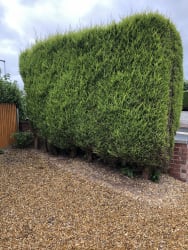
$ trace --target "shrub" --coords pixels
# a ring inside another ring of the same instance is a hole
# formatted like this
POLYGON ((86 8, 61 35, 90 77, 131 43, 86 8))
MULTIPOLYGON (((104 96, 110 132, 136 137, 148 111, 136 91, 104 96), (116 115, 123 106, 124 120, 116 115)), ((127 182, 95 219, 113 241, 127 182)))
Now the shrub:
POLYGON ((18 132, 13 134, 12 136, 15 140, 15 143, 12 145, 15 146, 17 148, 25 148, 31 146, 33 142, 33 138, 34 140, 32 132, 28 131, 25 132, 18 132))
POLYGON ((10 79, 10 75, 8 74, 3 77, 4 78, 0 77, 0 103, 12 103, 16 105, 19 110, 19 116, 21 120, 24 120, 26 117, 26 107, 25 96, 23 92, 18 87, 16 81, 11 81, 10 79))
POLYGON ((49 142, 60 148, 70 148, 74 146, 86 151, 95 153, 101 157, 108 158, 119 158, 131 163, 167 168, 173 147, 175 133, 179 123, 180 112, 182 108, 183 76, 182 63, 182 46, 181 39, 174 25, 166 18, 158 14, 150 13, 146 14, 138 14, 122 20, 119 24, 113 23, 107 26, 87 29, 62 35, 58 34, 43 41, 38 41, 35 45, 20 54, 20 70, 25 86, 29 111, 29 116, 41 135, 48 138, 49 142))

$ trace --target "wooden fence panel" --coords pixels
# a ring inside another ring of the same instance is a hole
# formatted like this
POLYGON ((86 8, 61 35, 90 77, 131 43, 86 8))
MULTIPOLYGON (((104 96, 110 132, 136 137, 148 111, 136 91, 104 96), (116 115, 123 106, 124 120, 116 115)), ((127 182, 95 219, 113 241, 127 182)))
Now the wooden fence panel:
POLYGON ((16 105, 14 104, 0 104, 0 148, 4 148, 12 144, 13 143, 13 139, 11 137, 12 133, 15 133, 17 130, 17 112, 16 105))

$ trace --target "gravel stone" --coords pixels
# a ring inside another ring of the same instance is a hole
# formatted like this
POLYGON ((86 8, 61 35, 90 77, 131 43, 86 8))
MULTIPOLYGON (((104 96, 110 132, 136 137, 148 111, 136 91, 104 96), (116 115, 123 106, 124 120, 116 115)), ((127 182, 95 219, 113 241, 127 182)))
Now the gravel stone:
POLYGON ((121 174, 116 170, 98 163, 90 163, 78 158, 72 159, 60 156, 55 157, 33 149, 24 150, 8 149, 0 157, 0 250, 11 249, 21 249, 25 250, 32 249, 92 249, 137 250, 154 249, 184 250, 188 249, 188 184, 177 180, 167 175, 162 175, 160 182, 156 184, 144 179, 131 179, 121 174))

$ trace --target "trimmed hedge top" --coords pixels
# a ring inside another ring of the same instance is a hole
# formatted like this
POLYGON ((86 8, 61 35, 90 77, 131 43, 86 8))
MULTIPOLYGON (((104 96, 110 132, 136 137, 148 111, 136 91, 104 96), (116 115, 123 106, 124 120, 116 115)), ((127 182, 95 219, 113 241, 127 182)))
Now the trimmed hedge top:
POLYGON ((102 157, 113 157, 118 158, 141 165, 167 167, 173 149, 174 135, 179 124, 180 112, 182 108, 183 79, 182 60, 182 46, 181 39, 174 25, 167 18, 155 13, 139 14, 124 19, 119 23, 113 23, 107 26, 90 28, 62 35, 58 34, 43 41, 39 41, 35 45, 20 54, 20 72, 24 82, 27 96, 29 115, 40 134, 45 137, 53 144, 61 148, 76 146, 88 151, 96 153, 102 157))

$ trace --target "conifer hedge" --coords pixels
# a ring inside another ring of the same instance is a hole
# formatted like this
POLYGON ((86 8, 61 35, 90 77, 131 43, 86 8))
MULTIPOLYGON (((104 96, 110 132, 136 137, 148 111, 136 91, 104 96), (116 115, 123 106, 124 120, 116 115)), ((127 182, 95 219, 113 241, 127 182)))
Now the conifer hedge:
POLYGON ((183 82, 182 57, 182 45, 180 36, 175 27, 169 20, 157 13, 145 13, 135 15, 127 18, 118 23, 113 23, 107 26, 94 27, 64 34, 57 34, 37 43, 20 54, 20 72, 24 82, 27 95, 27 99, 30 118, 42 136, 47 138, 54 145, 61 148, 68 148, 75 146, 87 151, 93 152, 102 157, 113 157, 140 165, 167 168, 173 147, 175 133, 179 123, 180 112, 182 108, 183 82))

